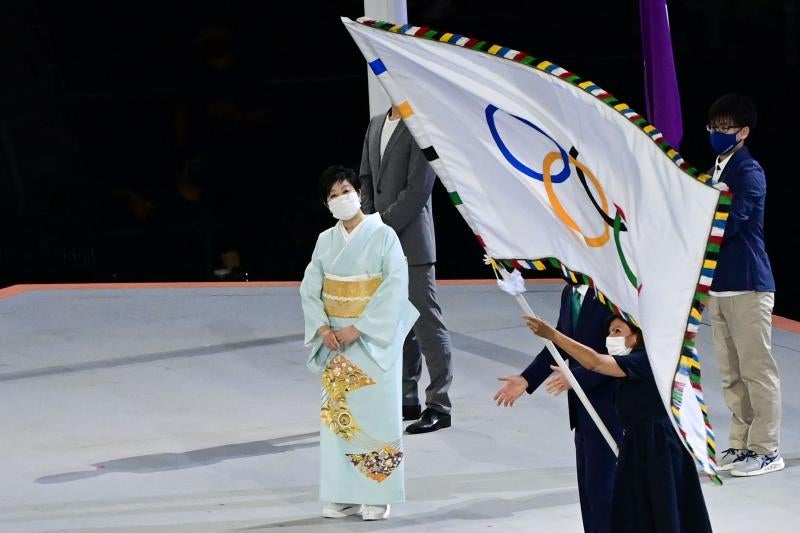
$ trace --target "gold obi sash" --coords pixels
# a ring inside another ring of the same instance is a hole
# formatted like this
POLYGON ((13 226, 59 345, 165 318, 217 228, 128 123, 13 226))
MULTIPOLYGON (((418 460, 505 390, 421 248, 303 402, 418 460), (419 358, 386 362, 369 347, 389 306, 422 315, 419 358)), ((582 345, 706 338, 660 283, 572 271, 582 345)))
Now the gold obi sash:
POLYGON ((322 291, 322 297, 325 311, 328 316, 340 318, 359 318, 383 280, 381 275, 371 276, 362 276, 340 277, 325 273, 322 291))

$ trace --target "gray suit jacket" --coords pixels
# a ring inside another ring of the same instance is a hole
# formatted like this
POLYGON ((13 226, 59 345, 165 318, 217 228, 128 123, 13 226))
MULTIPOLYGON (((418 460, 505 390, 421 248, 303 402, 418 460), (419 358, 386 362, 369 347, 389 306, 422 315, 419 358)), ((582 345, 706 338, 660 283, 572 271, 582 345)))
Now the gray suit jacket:
POLYGON ((409 265, 420 265, 436 262, 434 227, 432 215, 431 194, 436 176, 404 122, 397 125, 386 147, 383 159, 380 155, 380 139, 386 114, 382 114, 370 120, 364 142, 360 170, 362 209, 367 214, 378 212, 385 223, 394 229, 398 236, 409 265))

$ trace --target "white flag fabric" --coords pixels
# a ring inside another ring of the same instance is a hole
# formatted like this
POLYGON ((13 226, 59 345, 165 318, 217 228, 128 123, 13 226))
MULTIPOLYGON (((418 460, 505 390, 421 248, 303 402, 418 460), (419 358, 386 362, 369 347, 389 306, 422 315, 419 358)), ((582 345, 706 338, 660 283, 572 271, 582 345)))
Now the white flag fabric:
POLYGON ((343 22, 461 212, 489 256, 511 268, 544 269, 546 263, 557 264, 567 279, 591 283, 610 306, 641 326, 658 389, 680 435, 703 469, 714 478, 714 441, 700 387, 700 368, 694 341, 713 272, 731 198, 706 184, 708 174, 699 175, 664 141, 660 132, 634 111, 594 84, 556 65, 512 49, 426 28, 361 19, 357 22, 344 18, 343 22))

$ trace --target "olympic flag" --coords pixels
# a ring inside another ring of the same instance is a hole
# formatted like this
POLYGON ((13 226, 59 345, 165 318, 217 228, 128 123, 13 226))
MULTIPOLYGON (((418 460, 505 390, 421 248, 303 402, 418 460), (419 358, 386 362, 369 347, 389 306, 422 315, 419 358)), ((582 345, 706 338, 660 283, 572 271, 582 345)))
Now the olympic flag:
POLYGON ((703 469, 717 480, 713 466, 715 444, 700 386, 700 366, 694 342, 725 224, 730 197, 705 184, 709 176, 699 175, 665 142, 660 132, 627 106, 594 84, 552 63, 535 58, 526 53, 462 36, 409 25, 396 25, 364 19, 354 22, 344 17, 343 22, 448 191, 454 203, 491 257, 510 267, 543 269, 545 263, 557 264, 568 279, 593 283, 604 301, 642 327, 658 389, 677 430, 703 469))

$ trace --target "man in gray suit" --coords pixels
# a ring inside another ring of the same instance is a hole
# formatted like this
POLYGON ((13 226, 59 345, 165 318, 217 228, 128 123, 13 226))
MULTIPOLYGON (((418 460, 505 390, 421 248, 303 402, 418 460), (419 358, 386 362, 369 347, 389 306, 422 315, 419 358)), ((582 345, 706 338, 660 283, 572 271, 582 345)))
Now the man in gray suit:
POLYGON ((404 343, 403 365, 403 420, 418 420, 406 428, 407 433, 424 433, 451 426, 451 404, 448 393, 452 378, 450 337, 442 321, 441 309, 436 300, 435 261, 435 241, 431 202, 431 194, 436 175, 403 122, 397 109, 393 106, 388 114, 372 117, 365 138, 360 169, 362 209, 366 214, 378 212, 385 223, 394 229, 399 238, 409 266, 409 299, 421 315, 404 343), (431 382, 426 391, 426 409, 421 412, 418 396, 418 383, 422 370, 423 353, 431 382))

